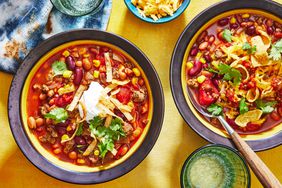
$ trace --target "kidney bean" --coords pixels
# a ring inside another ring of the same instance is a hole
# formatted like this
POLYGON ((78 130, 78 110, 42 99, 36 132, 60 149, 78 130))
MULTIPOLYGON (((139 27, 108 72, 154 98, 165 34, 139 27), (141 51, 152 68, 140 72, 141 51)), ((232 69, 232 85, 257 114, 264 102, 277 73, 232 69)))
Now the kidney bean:
POLYGON ((282 107, 278 107, 277 112, 278 110, 279 115, 282 116, 282 107))
POLYGON ((232 29, 236 29, 240 26, 236 23, 232 24, 230 24, 230 28, 232 29))
POLYGON ((197 42, 201 42, 208 34, 209 33, 205 30, 206 31, 203 31, 197 39, 197 42))
POLYGON ((273 23, 276 28, 280 28, 281 29, 282 28, 282 24, 278 23, 279 22, 275 22, 273 23))
POLYGON ((198 52, 198 51, 197 47, 193 47, 190 52, 190 56, 196 56, 198 52))
POLYGON ((66 59, 67 66, 69 70, 74 70, 75 68, 75 62, 72 56, 68 56, 66 59))
POLYGON ((222 27, 228 24, 229 20, 228 18, 222 18, 224 19, 220 19, 217 23, 218 25, 222 27))
POLYGON ((246 33, 251 36, 255 35, 256 30, 255 26, 250 26, 246 28, 246 33))
POLYGON ((86 142, 84 138, 80 136, 76 136, 74 139, 76 144, 79 145, 86 145, 86 142))
POLYGON ((61 126, 56 126, 56 129, 59 135, 61 136, 65 134, 66 134, 66 128, 61 126))
POLYGON ((272 26, 267 26, 267 33, 270 35, 274 33, 274 30, 272 26))
POLYGON ((203 51, 204 50, 208 47, 208 42, 204 41, 206 42, 202 42, 199 46, 199 49, 203 51))
POLYGON ((200 72, 202 69, 202 63, 200 61, 196 60, 195 59, 194 65, 189 71, 189 73, 188 71, 189 76, 196 76, 199 72, 200 74, 200 72))
POLYGON ((204 56, 205 59, 208 63, 212 61, 212 59, 210 55, 211 54, 206 53, 204 56))
POLYGON ((79 85, 83 77, 83 70, 80 68, 76 67, 74 71, 75 71, 74 74, 74 80, 73 81, 75 85, 79 85))
POLYGON ((241 16, 238 14, 236 14, 235 17, 237 21, 239 24, 243 21, 241 16))

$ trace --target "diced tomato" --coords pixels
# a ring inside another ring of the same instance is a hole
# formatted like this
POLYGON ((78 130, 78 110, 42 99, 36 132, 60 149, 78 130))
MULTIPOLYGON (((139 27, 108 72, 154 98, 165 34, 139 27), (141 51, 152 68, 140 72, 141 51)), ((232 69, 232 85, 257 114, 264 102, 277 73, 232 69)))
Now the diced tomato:
POLYGON ((117 98, 121 103, 126 104, 130 101, 132 93, 127 87, 121 87, 119 93, 118 92, 116 96, 117 98))
POLYGON ((70 103, 71 103, 71 102, 73 98, 73 94, 72 93, 70 94, 65 94, 61 96, 59 96, 59 97, 55 99, 55 104, 59 107, 64 107, 70 103))
POLYGON ((206 79, 199 87, 199 94, 198 96, 199 104, 204 106, 208 106, 215 102, 219 96, 219 93, 217 89, 210 79, 206 79))
POLYGON ((246 127, 246 130, 249 131, 254 131, 259 129, 261 125, 259 124, 252 123, 248 123, 246 127))

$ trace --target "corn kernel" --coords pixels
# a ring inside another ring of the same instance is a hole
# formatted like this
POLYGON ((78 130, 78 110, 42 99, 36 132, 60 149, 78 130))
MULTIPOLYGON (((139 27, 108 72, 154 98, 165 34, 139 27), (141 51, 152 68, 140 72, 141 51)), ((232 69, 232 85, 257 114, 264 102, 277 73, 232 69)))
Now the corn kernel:
POLYGON ((200 59, 202 55, 201 51, 200 53, 199 51, 196 56, 196 59, 200 59))
POLYGON ((141 74, 138 68, 133 68, 132 71, 134 72, 135 76, 139 77, 141 74))
POLYGON ((99 150, 95 150, 94 153, 95 156, 98 156, 100 154, 99 150))
POLYGON ((70 126, 71 125, 67 126, 66 130, 68 131, 72 131, 72 127, 70 126))
POLYGON ((66 78, 70 78, 72 75, 72 71, 68 70, 65 70, 63 73, 63 77, 66 78))
POLYGON ((66 50, 65 50, 62 55, 65 57, 68 57, 70 54, 70 52, 66 50))
POLYGON ((96 70, 95 70, 93 74, 94 78, 99 78, 100 72, 96 70))
POLYGON ((207 63, 205 62, 207 61, 203 58, 200 58, 200 62, 203 64, 207 63))
POLYGON ((251 16, 247 13, 246 13, 242 15, 242 18, 249 18, 251 16))
POLYGON ((84 164, 85 162, 85 160, 83 159, 77 159, 77 163, 80 164, 84 164))
POLYGON ((203 83, 205 81, 206 77, 203 75, 202 75, 198 77, 197 78, 198 83, 203 83))
POLYGON ((93 60, 93 65, 98 68, 99 67, 101 63, 100 60, 93 60))
POLYGON ((216 61, 212 61, 211 65, 212 64, 215 68, 218 68, 218 62, 216 61))
POLYGON ((133 77, 132 79, 132 83, 133 85, 137 85, 138 81, 138 78, 137 77, 133 77))
POLYGON ((194 65, 193 64, 191 61, 187 62, 186 65, 188 70, 192 68, 193 68, 194 65))
POLYGON ((130 101, 126 104, 132 108, 134 108, 134 103, 131 101, 130 101))
POLYGON ((63 141, 70 139, 68 138, 70 137, 66 134, 64 134, 63 136, 62 134, 61 141, 63 141))
POLYGON ((88 54, 84 54, 83 57, 86 58, 90 57, 90 55, 88 54))
POLYGON ((237 20, 235 19, 237 18, 233 17, 230 19, 230 23, 233 24, 235 24, 237 20))

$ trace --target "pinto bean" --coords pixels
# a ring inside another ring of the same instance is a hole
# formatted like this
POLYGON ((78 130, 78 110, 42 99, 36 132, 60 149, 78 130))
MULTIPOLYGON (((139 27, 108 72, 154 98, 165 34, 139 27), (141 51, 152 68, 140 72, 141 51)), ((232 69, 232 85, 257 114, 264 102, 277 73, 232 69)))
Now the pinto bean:
POLYGON ((191 76, 195 76, 201 71, 202 67, 202 63, 200 61, 196 60, 194 63, 194 66, 190 69, 188 73, 190 77, 191 76))
POLYGON ((208 34, 209 33, 205 30, 206 31, 203 31, 197 39, 197 42, 201 42, 208 34))
POLYGON ((206 42, 204 42, 199 45, 199 49, 203 51, 204 50, 208 47, 208 42, 204 41, 206 42))
POLYGON ((75 85, 79 85, 83 77, 83 70, 80 68, 76 67, 75 69, 74 76, 74 80, 73 81, 75 85))
POLYGON ((31 116, 29 117, 27 123, 28 121, 28 125, 30 129, 35 129, 36 127, 36 122, 34 117, 31 116))
POLYGON ((42 125, 43 125, 44 122, 43 118, 38 118, 34 121, 36 122, 36 126, 38 126, 38 127, 42 125))
POLYGON ((84 58, 82 61, 82 65, 85 70, 87 71, 91 69, 92 67, 91 63, 88 58, 84 58))

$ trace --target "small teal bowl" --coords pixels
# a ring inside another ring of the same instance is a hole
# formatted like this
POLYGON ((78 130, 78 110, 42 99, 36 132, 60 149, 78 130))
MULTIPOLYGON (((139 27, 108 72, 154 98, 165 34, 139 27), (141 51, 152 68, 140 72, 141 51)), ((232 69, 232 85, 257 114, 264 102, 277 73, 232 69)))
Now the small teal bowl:
POLYGON ((152 18, 148 17, 142 17, 140 13, 139 13, 137 9, 131 2, 131 0, 124 0, 125 3, 128 8, 134 15, 135 16, 140 19, 146 22, 154 24, 159 24, 169 22, 175 19, 183 13, 190 3, 190 0, 183 0, 182 4, 181 5, 177 10, 178 11, 174 12, 173 16, 169 16, 163 17, 155 21, 152 18))

